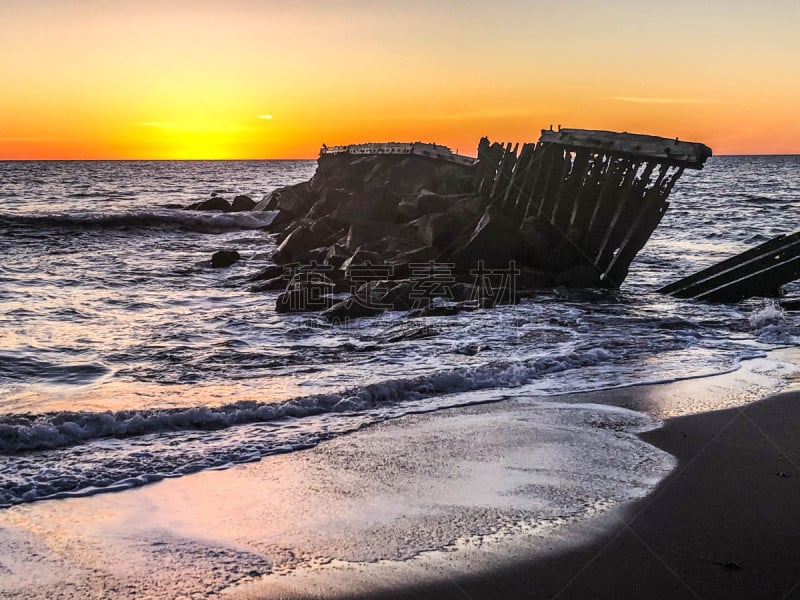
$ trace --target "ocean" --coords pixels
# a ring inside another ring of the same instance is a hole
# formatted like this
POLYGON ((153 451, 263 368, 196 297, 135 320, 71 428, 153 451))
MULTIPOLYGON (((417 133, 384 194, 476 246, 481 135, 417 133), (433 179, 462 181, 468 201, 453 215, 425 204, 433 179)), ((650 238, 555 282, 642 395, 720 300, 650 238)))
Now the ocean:
POLYGON ((548 399, 566 393, 706 376, 736 369, 743 360, 764 356, 769 350, 799 344, 800 318, 765 299, 723 306, 676 299, 654 293, 663 285, 781 233, 792 232, 800 221, 800 157, 796 156, 713 157, 702 172, 687 171, 675 187, 665 219, 632 265, 629 277, 618 291, 546 291, 517 305, 444 317, 413 318, 398 311, 336 327, 311 314, 275 314, 276 292, 252 293, 248 277, 269 264, 276 243, 263 229, 272 213, 200 213, 179 208, 217 193, 228 197, 245 193, 258 200, 275 188, 310 178, 315 161, 216 161, 0 162, 0 507, 48 499, 90 495, 261 459, 273 454, 297 451, 386 419, 528 394, 538 397, 546 411, 548 399), (210 269, 210 254, 221 249, 236 249, 244 258, 228 269, 210 269))

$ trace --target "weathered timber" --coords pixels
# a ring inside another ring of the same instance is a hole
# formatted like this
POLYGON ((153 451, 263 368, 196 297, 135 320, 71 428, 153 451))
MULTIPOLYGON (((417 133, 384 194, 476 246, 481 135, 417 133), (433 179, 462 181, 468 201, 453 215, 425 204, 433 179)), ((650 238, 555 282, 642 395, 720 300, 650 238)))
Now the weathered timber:
MULTIPOLYGON (((595 284, 604 287, 618 287, 627 275, 630 264, 660 221, 668 205, 666 199, 684 168, 701 169, 712 151, 702 144, 644 135, 572 129, 543 130, 538 143, 514 147, 482 141, 479 153, 482 174, 479 188, 487 199, 486 205, 520 225, 534 219, 539 224, 538 229, 526 226, 528 231, 555 232, 561 243, 551 238, 552 252, 567 255, 557 257, 560 269, 576 268, 593 269, 596 274, 595 284)), ((544 266, 548 259, 532 257, 530 263, 544 266)), ((533 241, 529 246, 542 249, 543 244, 533 241)))
POLYGON ((659 292, 683 298, 691 298, 714 302, 736 302, 752 297, 776 297, 780 295, 782 286, 800 277, 800 231, 789 235, 781 235, 769 241, 683 279, 661 288, 659 292))
POLYGON ((654 136, 593 130, 571 129, 560 129, 556 131, 543 130, 540 140, 544 143, 558 144, 575 148, 586 148, 612 155, 623 156, 679 165, 689 168, 700 168, 711 155, 711 150, 703 144, 680 141, 654 136))

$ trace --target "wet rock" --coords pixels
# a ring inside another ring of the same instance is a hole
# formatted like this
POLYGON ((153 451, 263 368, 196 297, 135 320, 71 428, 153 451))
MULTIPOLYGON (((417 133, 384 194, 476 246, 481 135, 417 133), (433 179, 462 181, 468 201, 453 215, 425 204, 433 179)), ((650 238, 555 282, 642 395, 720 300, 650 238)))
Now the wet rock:
POLYGON ((273 191, 269 194, 260 202, 254 206, 253 211, 276 210, 280 211, 293 218, 297 218, 306 214, 314 203, 314 197, 310 194, 308 181, 297 185, 283 187, 273 191))
POLYGON ((358 246, 373 245, 379 244, 387 238, 405 239, 416 234, 416 227, 405 225, 399 225, 392 223, 354 223, 348 228, 345 240, 345 247, 351 250, 355 250, 358 246))
POLYGON ((349 271, 352 267, 369 265, 370 266, 376 266, 384 264, 381 255, 375 252, 363 249, 364 248, 358 248, 349 258, 344 261, 340 267, 341 271, 349 271))
POLYGON ((420 215, 425 215, 443 212, 448 210, 453 207, 454 201, 452 197, 437 194, 428 190, 422 190, 417 197, 416 202, 418 213, 420 215))
POLYGON ((334 285, 321 279, 313 281, 292 283, 288 289, 277 297, 275 309, 277 313, 304 312, 315 312, 327 310, 336 303, 336 299, 332 294, 334 285))
POLYGON ((224 268, 230 266, 240 260, 241 256, 236 250, 221 250, 216 252, 212 255, 210 264, 212 268, 224 268))
POLYGON ((256 206, 256 202, 246 195, 237 195, 233 200, 231 204, 231 212, 238 212, 251 211, 256 206))
POLYGON ((299 261, 309 250, 317 246, 317 239, 312 232, 310 227, 305 225, 301 225, 291 231, 280 244, 272 259, 277 263, 282 264, 299 261))
POLYGON ((486 210, 466 241, 458 247, 453 256, 456 263, 460 266, 462 270, 474 268, 482 260, 486 267, 507 267, 510 261, 518 258, 523 252, 524 243, 521 233, 507 217, 491 210, 486 210))
POLYGON ((586 265, 588 266, 579 266, 570 268, 558 274, 555 278, 556 285, 574 288, 587 288, 600 286, 602 283, 600 275, 595 267, 586 265))
POLYGON ((269 224, 264 228, 271 233, 280 233, 293 226, 295 219, 289 213, 278 211, 269 224))
POLYGON ((354 296, 337 303, 322 312, 320 315, 330 322, 341 324, 353 319, 374 316, 381 314, 385 310, 364 303, 354 296))
POLYGON ((326 216, 332 216, 340 206, 346 205, 352 198, 353 194, 345 189, 337 188, 333 189, 329 188, 323 188, 306 215, 309 218, 320 218, 326 216))
POLYGON ((202 211, 214 211, 231 212, 231 206, 223 197, 215 196, 207 200, 203 201, 196 205, 195 210, 202 211))
POLYGON ((402 197, 390 188, 379 188, 371 191, 352 195, 336 208, 333 214, 341 220, 350 223, 366 223, 370 224, 387 222, 392 224, 398 220, 398 213, 397 209, 402 197))
POLYGON ((300 263, 306 265, 314 263, 321 265, 325 263, 329 249, 327 246, 321 246, 323 247, 314 248, 306 252, 299 260, 300 263))
POLYGON ((335 244, 330 246, 324 260, 325 263, 333 266, 338 269, 351 256, 351 252, 346 249, 343 245, 335 244))
POLYGON ((522 222, 520 230, 525 250, 525 260, 528 265, 542 269, 553 268, 550 259, 552 250, 563 241, 561 234, 555 230, 549 222, 539 217, 529 217, 522 222))
POLYGON ((459 314, 462 309, 462 305, 458 303, 435 303, 428 306, 414 310, 409 313, 409 317, 416 318, 422 317, 453 316, 459 314))
POLYGON ((387 293, 379 299, 379 303, 383 306, 392 306, 391 310, 398 311, 405 311, 414 308, 416 303, 415 293, 413 284, 409 281, 398 282, 394 287, 391 287, 387 293))
POLYGON ((457 207, 446 212, 424 216, 415 221, 419 229, 420 239, 424 244, 442 249, 446 249, 462 234, 475 224, 475 217, 457 207))
POLYGON ((452 295, 452 299, 459 302, 470 301, 474 301, 480 297, 480 290, 477 286, 467 283, 460 282, 454 284, 449 287, 452 295))
POLYGON ((255 293, 270 291, 286 290, 287 286, 289 283, 289 279, 283 276, 277 277, 265 280, 261 283, 250 287, 248 291, 255 293))
POLYGON ((276 277, 280 277, 286 275, 287 265, 270 265, 252 275, 248 279, 248 281, 253 282, 263 280, 272 279, 276 277))
POLYGON ((439 250, 432 246, 422 246, 414 249, 399 253, 390 261, 396 265, 411 263, 422 263, 436 260, 439 256, 439 250))

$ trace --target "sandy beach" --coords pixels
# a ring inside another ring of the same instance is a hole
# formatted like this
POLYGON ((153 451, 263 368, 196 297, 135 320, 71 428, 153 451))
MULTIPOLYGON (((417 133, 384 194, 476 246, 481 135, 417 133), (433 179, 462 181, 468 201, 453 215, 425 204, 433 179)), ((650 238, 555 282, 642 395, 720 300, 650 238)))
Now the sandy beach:
MULTIPOLYGON (((754 402, 786 371, 785 365, 766 359, 746 362, 740 370, 726 375, 545 399, 518 395, 487 404, 405 417, 328 441, 310 450, 282 455, 221 471, 209 471, 121 493, 20 505, 0 513, 0 593, 9 598, 135 597, 332 598, 639 598, 781 598, 795 595, 800 574, 791 550, 800 539, 796 505, 800 496, 799 395, 793 391, 754 402), (711 411, 658 421, 631 408, 663 417, 686 410, 686 403, 711 411), (560 506, 577 504, 582 507, 565 516, 560 506)), ((786 350, 780 360, 796 358, 786 350)))

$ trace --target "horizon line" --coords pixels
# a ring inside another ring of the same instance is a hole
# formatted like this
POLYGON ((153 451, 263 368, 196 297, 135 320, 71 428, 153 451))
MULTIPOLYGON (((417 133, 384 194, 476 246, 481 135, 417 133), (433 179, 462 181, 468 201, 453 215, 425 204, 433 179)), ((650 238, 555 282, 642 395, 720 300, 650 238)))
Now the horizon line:
MULTIPOLYGON (((0 162, 122 162, 214 162, 237 161, 304 161, 317 160, 317 157, 268 158, 263 158, 0 158, 0 162)), ((715 154, 710 158, 733 157, 759 157, 800 156, 800 152, 779 152, 775 153, 737 153, 715 154)))

